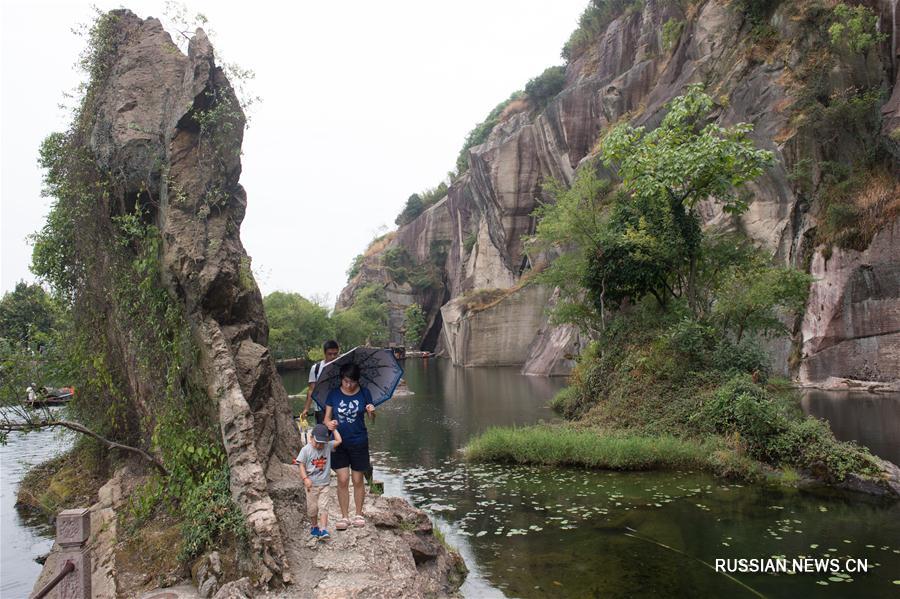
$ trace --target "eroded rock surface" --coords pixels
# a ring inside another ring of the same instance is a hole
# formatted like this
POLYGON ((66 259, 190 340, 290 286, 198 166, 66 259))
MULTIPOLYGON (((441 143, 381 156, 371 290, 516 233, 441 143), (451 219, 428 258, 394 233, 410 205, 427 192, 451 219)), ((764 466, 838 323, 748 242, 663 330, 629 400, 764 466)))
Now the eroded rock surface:
MULTIPOLYGON (((200 376, 218 423, 229 466, 232 498, 245 517, 250 545, 249 583, 254 590, 285 587, 286 596, 304 596, 304 590, 329 575, 326 568, 314 565, 294 546, 309 535, 295 535, 304 505, 296 469, 289 465, 301 446, 282 384, 268 349, 268 326, 261 297, 239 234, 248 199, 239 179, 241 173, 240 150, 246 117, 205 33, 198 28, 190 40, 186 55, 174 44, 157 19, 142 19, 125 9, 112 11, 110 36, 116 48, 91 106, 88 150, 102 172, 110 174, 112 199, 121 214, 138 210, 159 229, 162 239, 160 269, 163 283, 185 317, 200 355, 200 376), (291 554, 303 562, 290 563, 291 554)), ((199 596, 238 596, 249 591, 240 580, 221 588, 217 559, 210 553, 195 570, 199 596)), ((372 539, 414 562, 411 543, 418 555, 426 545, 435 551, 430 562, 448 559, 446 549, 429 544, 428 539, 397 534, 382 537, 371 528, 372 539)), ((447 585, 446 571, 417 563, 399 588, 413 593, 447 585)), ((345 560, 362 563, 374 554, 373 542, 348 545, 345 560)), ((357 577, 351 596, 378 596, 387 586, 366 587, 374 579, 357 577)), ((117 594, 116 568, 112 565, 104 572, 113 580, 95 585, 104 598, 117 594)), ((133 381, 134 401, 152 418, 152 405, 144 405, 141 383, 159 385, 160 381, 133 381)), ((122 503, 102 495, 95 514, 113 513, 122 503)), ((115 515, 95 525, 97 534, 114 529, 115 515)), ((107 543, 97 543, 97 568, 106 563, 107 543)), ((402 570, 407 563, 383 552, 392 568, 402 570)), ((116 332, 127 338, 128 330, 116 332)))
MULTIPOLYGON (((702 82, 722 106, 716 120, 726 126, 741 122, 753 123, 756 144, 775 153, 776 165, 751 186, 754 197, 747 212, 736 221, 711 204, 700 207, 708 226, 744 231, 782 263, 805 268, 807 256, 827 249, 810 247, 821 206, 811 206, 791 173, 803 155, 813 154, 815 163, 855 156, 859 150, 851 147, 825 147, 799 124, 795 109, 813 39, 822 35, 821 24, 804 12, 806 3, 780 3, 767 22, 787 44, 774 49, 754 42, 750 24, 733 1, 711 0, 695 4, 685 13, 677 3, 647 0, 640 10, 628 11, 611 22, 605 32, 580 56, 567 65, 565 88, 541 110, 526 109, 513 112, 494 128, 486 142, 469 150, 469 170, 450 185, 446 203, 450 227, 441 218, 440 235, 450 234, 450 249, 444 266, 447 296, 437 294, 419 301, 430 315, 441 307, 475 289, 513 288, 532 266, 524 253, 523 238, 534 231, 533 209, 544 197, 540 187, 549 177, 570 184, 579 165, 593 153, 600 135, 622 119, 652 128, 661 120, 663 105, 682 93, 687 84, 702 82), (664 47, 661 31, 666 22, 683 21, 682 36, 670 47, 664 47)), ((860 56, 843 55, 828 75, 828 93, 836 97, 848 89, 866 89, 878 81, 887 92, 883 106, 882 141, 900 158, 900 106, 897 2, 880 0, 869 3, 880 17, 879 26, 891 42, 860 56)), ((845 333, 859 340, 827 350, 833 357, 815 357, 820 344, 804 334, 805 360, 801 377, 806 381, 823 381, 853 369, 854 375, 883 377, 888 372, 862 368, 863 361, 888 364, 897 347, 896 330, 887 318, 868 322, 864 336, 852 331, 845 333), (854 366, 837 367, 845 358, 854 366)), ((545 326, 533 328, 532 352, 522 357, 523 373, 550 375, 565 372, 571 334, 545 326)), ((900 256, 900 239, 884 233, 868 276, 881 288, 892 287, 889 256, 900 256)), ((429 236, 433 216, 424 214, 398 231, 396 245, 413 249, 423 246, 418 240, 429 236)), ((342 296, 345 305, 350 302, 353 286, 385 277, 375 253, 367 262, 367 267, 342 296)), ((480 364, 470 356, 491 354, 491 336, 479 335, 473 342, 485 345, 464 355, 452 350, 449 355, 468 365, 480 364)), ((897 298, 884 296, 880 310, 897 311, 897 298)), ((783 343, 776 354, 784 358, 790 353, 790 343, 783 343)), ((443 326, 446 345, 453 345, 452 330, 443 326)), ((821 316, 812 302, 806 320, 821 316)), ((840 296, 858 293, 842 287, 833 292, 840 296)), ((787 373, 786 358, 774 368, 787 373)), ((849 277, 832 286, 851 282, 849 277)))
POLYGON ((886 383, 900 379, 900 251, 900 220, 877 234, 868 248, 862 252, 835 248, 827 258, 820 249, 813 257, 810 272, 815 277, 802 327, 804 359, 800 371, 801 383, 825 383, 829 377, 886 383))

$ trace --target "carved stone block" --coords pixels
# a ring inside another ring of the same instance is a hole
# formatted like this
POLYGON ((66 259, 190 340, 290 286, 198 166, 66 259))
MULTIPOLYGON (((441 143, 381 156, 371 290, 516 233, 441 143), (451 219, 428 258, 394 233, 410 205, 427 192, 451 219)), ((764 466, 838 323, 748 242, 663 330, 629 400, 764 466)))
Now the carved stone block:
POLYGON ((56 524, 57 538, 58 543, 63 547, 78 547, 84 544, 88 539, 90 535, 90 513, 89 509, 74 509, 61 511, 58 515, 56 524))

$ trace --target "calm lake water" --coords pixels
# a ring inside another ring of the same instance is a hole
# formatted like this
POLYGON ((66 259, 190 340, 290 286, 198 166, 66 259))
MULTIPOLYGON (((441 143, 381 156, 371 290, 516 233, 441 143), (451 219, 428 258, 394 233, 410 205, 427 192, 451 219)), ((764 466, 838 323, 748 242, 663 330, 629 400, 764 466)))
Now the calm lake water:
POLYGON ((17 433, 11 434, 6 445, 0 445, 0 595, 3 599, 28 596, 41 570, 41 566, 34 559, 49 552, 53 541, 54 529, 42 518, 30 518, 15 509, 16 494, 19 482, 31 466, 38 464, 58 455, 70 447, 72 442, 72 436, 58 431, 45 430, 26 434, 17 433))
MULTIPOLYGON (((402 496, 431 514, 451 544, 460 550, 471 571, 462 590, 467 597, 684 597, 688 596, 783 597, 887 597, 900 595, 900 504, 880 502, 864 496, 791 490, 734 484, 699 473, 642 473, 588 472, 570 469, 465 464, 457 453, 472 436, 493 425, 522 425, 555 418, 545 404, 564 381, 520 376, 515 369, 460 369, 442 360, 406 360, 406 378, 415 396, 395 398, 379 407, 379 417, 369 429, 377 477, 385 481, 387 494, 402 496), (734 574, 732 579, 709 568, 715 559, 768 558, 775 556, 868 559, 870 570, 865 574, 734 574)), ((886 439, 888 449, 900 433, 868 425, 857 439, 874 446, 886 439)), ((305 386, 305 373, 289 373, 284 380, 290 393, 299 393, 305 386)), ((832 416, 844 419, 855 410, 850 402, 832 416)), ((879 407, 896 419, 900 406, 889 403, 879 407)), ((808 409, 822 417, 829 417, 813 406, 808 409)), ((887 419, 879 411, 875 420, 887 419)))
MULTIPOLYGON (((406 361, 406 380, 415 395, 395 398, 379 407, 379 418, 369 427, 377 478, 384 480, 387 494, 404 497, 431 514, 452 545, 459 549, 471 571, 462 590, 467 597, 683 597, 688 596, 773 597, 900 597, 900 504, 879 502, 865 496, 792 490, 734 484, 699 473, 642 473, 588 472, 572 469, 465 464, 457 452, 474 435, 496 425, 525 425, 556 418, 545 405, 565 381, 521 376, 513 369, 465 369, 452 367, 444 360, 411 360, 406 361), (731 579, 709 568, 715 559, 775 557, 867 558, 870 569, 867 574, 734 574, 731 579)), ((69 446, 71 440, 50 431, 11 437, 0 453, 0 598, 26 596, 41 569, 33 558, 48 551, 52 543, 52 528, 22 518, 13 507, 17 484, 29 466, 53 457, 69 446)), ((830 420, 838 437, 860 441, 887 459, 896 455, 900 433, 900 397, 818 393, 806 394, 802 405, 807 412, 830 420)), ((304 390, 307 372, 293 371, 282 377, 290 394, 304 390)))
POLYGON ((875 454, 900 466, 900 393, 872 393, 857 391, 833 391, 809 390, 804 393, 801 405, 805 413, 828 420, 836 438, 847 441, 853 441, 866 446, 875 454))

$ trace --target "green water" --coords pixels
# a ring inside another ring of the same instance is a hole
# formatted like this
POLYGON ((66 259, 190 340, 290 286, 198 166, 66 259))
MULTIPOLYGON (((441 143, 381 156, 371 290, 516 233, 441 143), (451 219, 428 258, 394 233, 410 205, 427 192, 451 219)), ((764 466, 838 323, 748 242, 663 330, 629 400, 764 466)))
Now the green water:
MULTIPOLYGON (((554 417, 545 404, 564 381, 520 376, 514 369, 458 369, 440 361, 406 361, 406 377, 414 396, 394 398, 382 406, 370 433, 376 477, 386 481, 386 494, 403 496, 432 515, 450 543, 459 549, 471 571, 462 591, 467 597, 709 597, 900 597, 900 504, 876 501, 864 496, 779 489, 730 483, 699 473, 639 473, 591 472, 569 469, 466 464, 458 459, 458 450, 475 434, 495 425, 527 424, 554 417), (733 574, 731 579, 706 567, 717 559, 768 558, 776 556, 868 559, 869 573, 733 574)), ((304 373, 285 376, 288 391, 296 394, 304 383, 304 373)))

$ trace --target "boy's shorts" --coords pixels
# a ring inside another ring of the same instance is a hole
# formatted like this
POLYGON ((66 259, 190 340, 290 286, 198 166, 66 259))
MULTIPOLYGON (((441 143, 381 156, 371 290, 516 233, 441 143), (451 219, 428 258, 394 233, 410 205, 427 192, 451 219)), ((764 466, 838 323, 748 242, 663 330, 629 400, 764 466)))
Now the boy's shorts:
MULTIPOLYGON (((326 514, 328 509, 329 499, 330 495, 328 491, 329 485, 320 485, 322 486, 313 485, 310 489, 306 490, 307 512, 310 519, 314 519, 320 514, 326 514)), ((318 524, 314 520, 313 525, 318 524)))
POLYGON ((365 472, 370 469, 369 447, 367 443, 360 445, 349 445, 344 442, 332 451, 331 460, 331 469, 336 470, 350 466, 352 471, 365 472))

